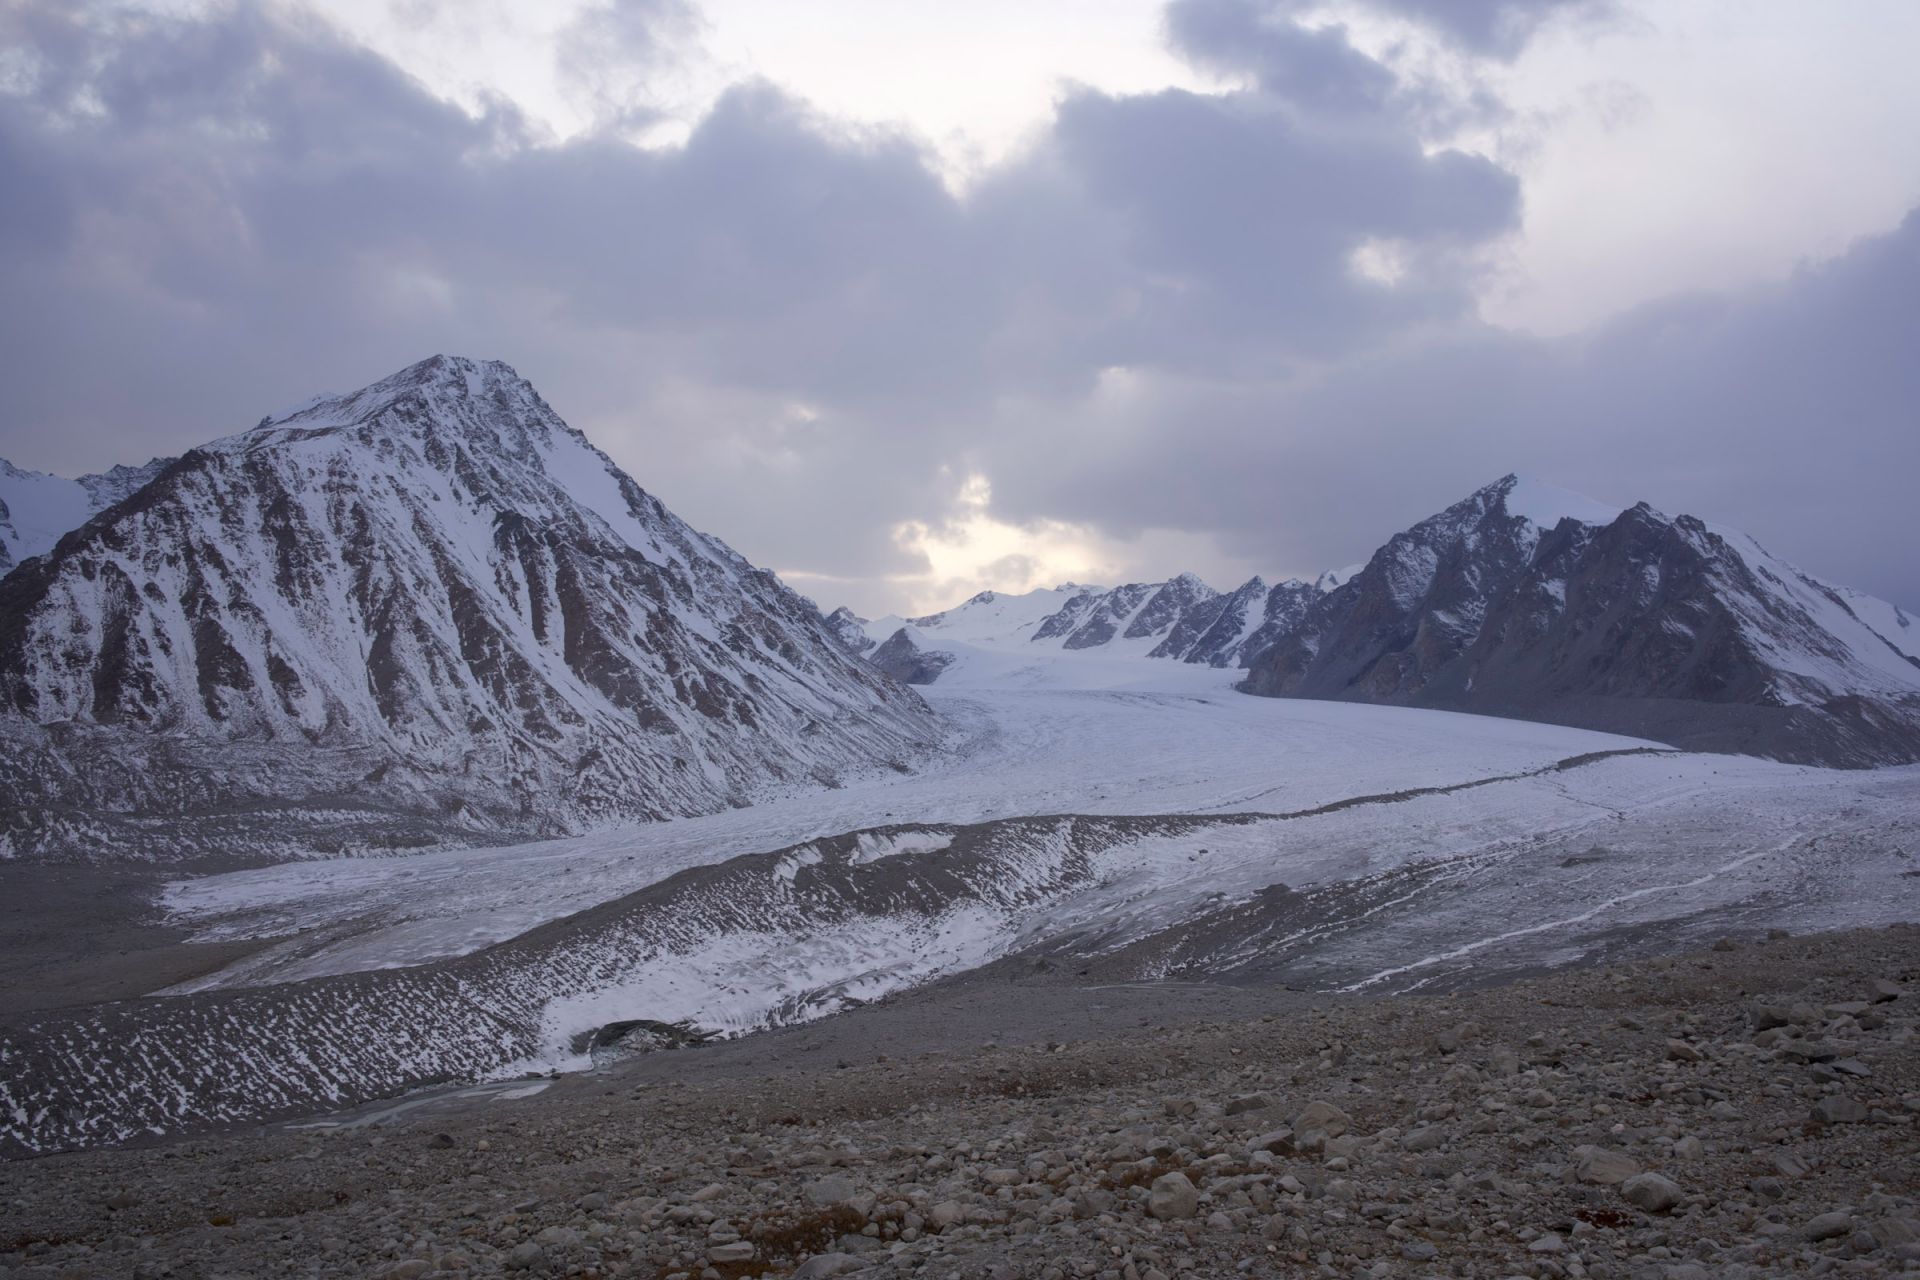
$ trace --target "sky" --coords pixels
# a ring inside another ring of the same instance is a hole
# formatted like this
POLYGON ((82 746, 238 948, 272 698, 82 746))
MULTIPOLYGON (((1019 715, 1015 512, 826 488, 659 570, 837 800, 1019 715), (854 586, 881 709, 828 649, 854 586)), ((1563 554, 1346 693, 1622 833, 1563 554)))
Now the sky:
POLYGON ((1906 64, 1920 43, 1920 5, 1894 0, 1815 6, 1781 0, 975 0, 556 0, 0 0, 0 457, 68 475, 180 451, 322 392, 351 390, 437 351, 504 360, 668 506, 831 608, 928 612, 982 589, 1163 578, 1190 569, 1220 587, 1359 562, 1390 534, 1512 470, 1621 504, 1642 500, 1742 528, 1808 570, 1920 608, 1920 85, 1906 64))

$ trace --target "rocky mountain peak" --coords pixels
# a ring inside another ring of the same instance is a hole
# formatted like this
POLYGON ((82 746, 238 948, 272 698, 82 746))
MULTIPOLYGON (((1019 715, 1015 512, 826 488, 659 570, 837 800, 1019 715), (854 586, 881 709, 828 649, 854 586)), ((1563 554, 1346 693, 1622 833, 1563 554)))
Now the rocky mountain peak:
POLYGON ((195 450, 46 556, 0 581, 0 737, 0 795, 18 848, 45 840, 58 812, 85 809, 99 818, 84 838, 113 838, 103 827, 173 804, 211 810, 332 792, 417 817, 432 828, 521 833, 574 830, 594 821, 700 812, 743 802, 757 789, 900 764, 936 734, 930 712, 917 697, 846 653, 814 606, 716 539, 689 528, 568 425, 506 364, 436 356, 345 396, 322 397, 257 429, 195 450))
POLYGON ((1556 720, 1708 749, 1737 750, 1823 764, 1882 764, 1920 759, 1920 674, 1899 609, 1824 583, 1777 559, 1750 537, 1689 515, 1667 516, 1642 501, 1624 510, 1511 474, 1389 539, 1347 584, 1321 597, 1254 659, 1244 688, 1253 693, 1433 706, 1556 720))

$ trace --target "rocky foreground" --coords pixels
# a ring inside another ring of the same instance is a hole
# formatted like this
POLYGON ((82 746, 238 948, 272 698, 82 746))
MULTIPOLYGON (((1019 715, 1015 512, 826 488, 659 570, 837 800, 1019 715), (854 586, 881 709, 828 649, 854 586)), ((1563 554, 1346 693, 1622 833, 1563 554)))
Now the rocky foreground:
POLYGON ((702 1072, 702 1048, 671 1054, 678 1078, 662 1084, 661 1056, 527 1099, 375 1127, 284 1131, 0 1165, 0 1277, 514 1276, 899 1276, 1169 1279, 1183 1275, 1651 1277, 1920 1274, 1920 926, 1844 934, 1723 944, 1699 955, 1553 975, 1490 991, 1384 1000, 1275 998, 1277 1014, 1147 1028, 1082 1040, 772 1068, 750 1079, 702 1072))

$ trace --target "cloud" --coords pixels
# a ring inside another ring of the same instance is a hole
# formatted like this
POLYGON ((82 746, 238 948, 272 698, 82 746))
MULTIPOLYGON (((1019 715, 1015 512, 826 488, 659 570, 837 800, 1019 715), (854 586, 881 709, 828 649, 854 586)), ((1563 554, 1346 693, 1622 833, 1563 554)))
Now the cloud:
POLYGON ((1805 267, 1787 280, 1737 293, 1675 297, 1632 310, 1586 333, 1550 341, 1473 327, 1368 353, 1310 379, 1249 381, 1143 378, 1128 403, 1053 424, 1056 433, 1106 441, 1069 472, 1039 469, 1036 456, 998 458, 995 502, 1010 519, 1035 509, 1098 526, 1111 535, 1180 521, 1179 511, 1205 510, 1226 551, 1256 565, 1300 572, 1362 558, 1385 536, 1512 469, 1626 505, 1641 499, 1747 530, 1791 562, 1911 607, 1920 605, 1920 506, 1912 499, 1912 477, 1920 474, 1920 432, 1912 429, 1920 372, 1908 349, 1920 325, 1920 211, 1886 234, 1864 238, 1834 260, 1805 267))
POLYGON ((555 39, 555 71, 566 95, 583 107, 600 128, 627 131, 659 122, 663 114, 658 98, 657 83, 671 76, 691 52, 705 25, 689 0, 594 0, 569 21, 555 39))
MULTIPOLYGON (((1435 92, 1359 52, 1338 26, 1302 27, 1285 8, 1226 0, 1180 0, 1167 15, 1175 49, 1233 81, 1217 92, 1069 93, 1035 145, 955 195, 916 139, 826 118, 776 87, 750 81, 727 90, 677 147, 637 147, 627 139, 693 16, 676 0, 590 7, 558 50, 605 105, 600 127, 557 143, 502 100, 463 111, 302 10, 218 4, 190 17, 30 0, 0 10, 0 45, 26 51, 0 75, 0 456, 73 470, 182 449, 322 390, 351 388, 437 349, 506 359, 682 515, 823 591, 840 583, 868 610, 989 570, 1045 576, 1088 547, 1115 576, 1306 571, 1363 554, 1379 536, 1515 466, 1604 494, 1720 514, 1825 570, 1915 602, 1913 503, 1892 496, 1911 454, 1913 386, 1887 334, 1912 331, 1912 227, 1768 292, 1639 312, 1574 342, 1532 342, 1484 328, 1474 316, 1489 260, 1520 224, 1519 180, 1489 158, 1434 144, 1435 92), (955 476, 991 484, 992 511, 954 514, 955 476), (1817 516, 1804 495, 1816 481, 1840 508, 1817 516)), ((1499 6, 1462 6, 1456 38, 1500 55, 1499 6)))
POLYGON ((1544 27, 1553 22, 1574 22, 1596 27, 1617 18, 1620 8, 1618 0, 1365 0, 1372 8, 1420 24, 1476 54, 1510 60, 1544 27))

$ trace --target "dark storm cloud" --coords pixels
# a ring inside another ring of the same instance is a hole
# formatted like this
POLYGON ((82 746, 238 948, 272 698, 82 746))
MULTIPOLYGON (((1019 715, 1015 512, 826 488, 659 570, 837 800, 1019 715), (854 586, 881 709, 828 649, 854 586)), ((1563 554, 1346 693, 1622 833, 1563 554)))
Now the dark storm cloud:
MULTIPOLYGON (((1869 493, 1910 453, 1912 391, 1885 339, 1913 298, 1876 290, 1893 268, 1837 265, 1770 295, 1638 313, 1579 343, 1529 343, 1480 330, 1471 317, 1486 253, 1518 225, 1517 180, 1485 158, 1426 146, 1436 101, 1356 50, 1337 27, 1308 31, 1252 0, 1181 0, 1168 13, 1176 49, 1245 83, 1222 93, 1070 94, 1039 143, 956 198, 920 145, 895 132, 844 127, 765 83, 735 86, 675 149, 640 150, 618 136, 648 101, 646 75, 694 18, 679 0, 592 7, 560 50, 609 106, 606 128, 557 146, 503 102, 469 115, 316 20, 264 5, 234 5, 188 21, 36 0, 0 11, 0 43, 30 55, 0 85, 0 457, 71 470, 178 450, 322 390, 351 388, 438 349, 507 359, 670 504, 764 563, 852 577, 911 567, 887 533, 901 519, 936 516, 969 470, 985 472, 1006 515, 1216 533, 1259 568, 1300 568, 1361 553, 1384 532, 1515 466, 1614 495, 1711 510, 1841 576, 1920 600, 1920 586, 1872 548, 1915 533, 1905 513, 1823 536, 1801 507, 1760 497, 1807 475, 1839 485, 1848 450, 1878 449, 1869 493), (1781 455, 1813 415, 1833 447, 1812 465, 1781 455), (1356 250, 1391 264, 1391 283, 1354 271, 1356 250)), ((1458 40, 1499 53, 1501 5, 1448 7, 1458 40)))
MULTIPOLYGON (((642 151, 605 132, 544 146, 507 105, 470 117, 320 23, 251 4, 178 21, 44 1, 11 9, 7 42, 37 52, 29 77, 0 103, 9 171, 30 177, 38 200, 10 209, 9 231, 65 247, 20 261, 10 277, 8 422, 68 428, 75 456, 22 459, 84 465, 186 445, 323 386, 349 385, 441 347, 509 357, 588 424, 634 432, 605 438, 644 477, 738 540, 850 573, 893 559, 885 527, 929 508, 945 462, 990 459, 1005 395, 1073 395, 1108 365, 1214 373, 1330 355, 1468 305, 1472 246, 1514 225, 1515 181, 1483 159, 1423 151, 1412 132, 1323 101, 1309 117, 1263 90, 1215 95, 1073 96, 1036 152, 956 200, 922 149, 898 134, 838 127, 766 84, 729 90, 678 150, 642 151), (1391 293, 1352 275, 1347 256, 1377 236, 1403 242, 1408 278, 1391 293)), ((685 9, 659 1, 588 10, 561 53, 583 59, 587 43, 627 68, 658 54, 649 20, 684 26, 685 9)), ((1340 40, 1317 35, 1293 61, 1323 85, 1384 75, 1340 40)))
POLYGON ((1920 506, 1911 496, 1920 465, 1920 363, 1912 355, 1920 324, 1920 212, 1889 233, 1863 239, 1838 258, 1775 285, 1731 295, 1680 297, 1635 309, 1581 336, 1547 342, 1476 328, 1367 355, 1311 382, 1163 383, 1129 410, 1125 424, 1088 421, 1061 428, 1110 442, 1064 476, 1005 459, 995 496, 1011 509, 1044 509, 1070 519, 1100 519, 1113 531, 1177 524, 1203 508, 1234 554, 1296 573, 1364 558, 1383 537, 1512 469, 1626 505, 1639 500, 1747 530, 1791 562, 1910 607, 1920 604, 1920 506), (1169 429, 1198 421, 1204 433, 1169 429))

